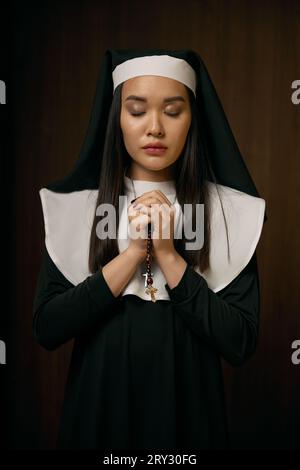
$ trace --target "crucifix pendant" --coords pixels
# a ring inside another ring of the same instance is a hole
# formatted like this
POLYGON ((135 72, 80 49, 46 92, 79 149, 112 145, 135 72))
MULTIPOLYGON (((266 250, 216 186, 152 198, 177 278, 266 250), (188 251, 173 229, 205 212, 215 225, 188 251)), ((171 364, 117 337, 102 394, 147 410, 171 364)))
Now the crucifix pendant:
MULTIPOLYGON (((145 293, 146 293, 152 296, 151 297, 152 302, 156 302, 155 296, 155 292, 157 292, 157 289, 151 285, 148 286, 147 281, 148 281, 148 277, 150 277, 149 273, 148 272, 141 275, 145 276, 145 288, 146 286, 145 293)), ((151 273, 151 276, 153 276, 153 273, 151 273)))
POLYGON ((154 295, 157 290, 155 287, 151 286, 150 286, 145 290, 145 294, 146 293, 151 295, 151 298, 152 302, 156 302, 155 295, 154 295))

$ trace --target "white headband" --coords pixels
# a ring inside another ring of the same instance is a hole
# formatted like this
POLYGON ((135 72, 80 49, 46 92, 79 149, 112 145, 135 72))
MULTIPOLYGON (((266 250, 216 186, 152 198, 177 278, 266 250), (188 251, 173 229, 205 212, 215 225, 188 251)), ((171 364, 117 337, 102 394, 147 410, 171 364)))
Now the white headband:
POLYGON ((114 91, 119 84, 129 79, 137 76, 152 75, 156 75, 171 78, 183 83, 192 90, 196 97, 196 74, 193 68, 184 59, 180 59, 167 55, 153 55, 151 56, 147 56, 139 57, 127 60, 115 67, 115 68, 112 74, 114 87, 114 91))

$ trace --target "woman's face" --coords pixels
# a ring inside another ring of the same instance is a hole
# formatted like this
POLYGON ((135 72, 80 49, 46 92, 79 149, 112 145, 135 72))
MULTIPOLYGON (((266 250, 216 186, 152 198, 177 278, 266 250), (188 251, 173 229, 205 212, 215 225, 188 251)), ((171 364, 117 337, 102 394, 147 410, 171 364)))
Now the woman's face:
MULTIPOLYGON (((181 82, 165 77, 147 75, 131 78, 123 83, 121 102, 122 100, 120 122, 125 146, 128 153, 132 158, 134 166, 146 170, 146 173, 158 172, 169 167, 179 158, 185 143, 191 121, 191 113, 188 94, 185 87, 181 82), (160 155, 148 155, 143 147, 154 142, 158 142, 168 148, 160 155)), ((166 174, 165 170, 160 172, 166 174)))

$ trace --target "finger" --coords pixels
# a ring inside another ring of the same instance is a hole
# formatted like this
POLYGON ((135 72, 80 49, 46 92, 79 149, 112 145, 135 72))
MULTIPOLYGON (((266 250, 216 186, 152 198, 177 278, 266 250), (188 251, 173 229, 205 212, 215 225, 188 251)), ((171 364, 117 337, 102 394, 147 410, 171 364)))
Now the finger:
POLYGON ((153 197, 158 199, 161 203, 165 202, 167 205, 171 205, 171 203, 169 200, 161 190, 155 190, 145 193, 138 198, 136 199, 139 199, 139 202, 142 202, 144 197, 153 197))
MULTIPOLYGON (((140 213, 142 213, 150 215, 151 213, 151 209, 151 205, 147 206, 143 204, 139 204, 135 207, 129 206, 128 209, 128 216, 132 216, 134 217, 140 213)), ((152 206, 152 207, 156 207, 154 206, 152 206)))
POLYGON ((149 207, 144 205, 139 204, 136 208, 137 212, 143 213, 149 215, 150 219, 150 220, 154 222, 154 224, 164 225, 170 225, 173 223, 174 217, 174 209, 171 205, 171 207, 164 204, 163 205, 155 204, 149 207))
POLYGON ((148 233, 147 227, 150 221, 150 217, 145 214, 139 214, 139 215, 131 219, 129 223, 129 230, 132 237, 135 233, 137 238, 141 237, 142 233, 144 234, 143 237, 147 239, 148 233))
POLYGON ((166 196, 161 190, 157 190, 161 195, 165 201, 167 205, 171 206, 172 205, 168 198, 166 196))
POLYGON ((153 209, 153 213, 151 215, 151 222, 153 219, 155 229, 161 234, 162 233, 166 233, 167 235, 162 237, 165 238, 169 238, 170 234, 173 234, 174 226, 174 209, 166 206, 161 205, 158 210, 153 209))
POLYGON ((142 203, 148 206, 151 202, 156 200, 157 202, 162 204, 164 203, 170 206, 171 206, 171 203, 165 195, 159 190, 152 190, 154 191, 147 192, 137 198, 136 199, 133 205, 133 207, 140 203, 142 203))
POLYGON ((150 197, 152 198, 145 199, 142 201, 141 202, 137 201, 137 205, 132 207, 135 209, 138 208, 143 208, 147 207, 149 208, 154 207, 156 208, 165 206, 167 209, 172 207, 172 205, 167 204, 165 201, 154 197, 150 197))
POLYGON ((157 207, 155 204, 153 207, 153 213, 159 212, 164 218, 170 217, 168 218, 172 219, 173 218, 175 213, 175 209, 173 205, 169 206, 165 204, 162 204, 157 207))
POLYGON ((135 215, 129 216, 130 217, 128 219, 130 224, 133 221, 139 223, 145 221, 147 224, 151 222, 151 218, 149 214, 145 213, 143 213, 139 211, 135 215))

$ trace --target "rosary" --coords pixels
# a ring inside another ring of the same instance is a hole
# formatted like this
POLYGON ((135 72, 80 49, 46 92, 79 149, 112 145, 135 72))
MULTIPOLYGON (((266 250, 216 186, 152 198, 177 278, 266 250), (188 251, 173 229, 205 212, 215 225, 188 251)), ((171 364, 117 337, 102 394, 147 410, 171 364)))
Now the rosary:
MULTIPOLYGON (((147 248, 146 265, 146 273, 143 273, 142 276, 145 276, 145 293, 151 296, 151 300, 152 302, 156 302, 155 295, 155 293, 159 290, 153 286, 153 273, 151 273, 151 251, 153 243, 152 241, 151 234, 151 223, 149 223, 148 228, 147 248)), ((130 178, 135 198, 135 199, 130 202, 133 202, 137 197, 136 192, 134 186, 132 178, 130 178)), ((175 195, 175 199, 176 201, 176 197, 175 195)))

